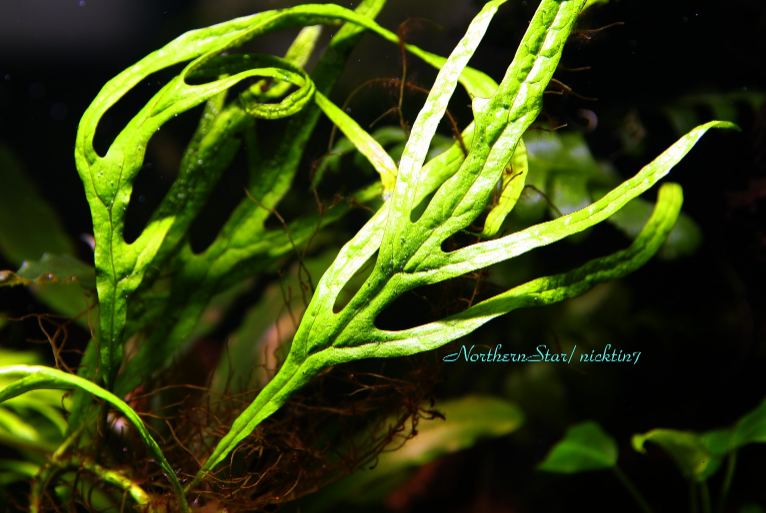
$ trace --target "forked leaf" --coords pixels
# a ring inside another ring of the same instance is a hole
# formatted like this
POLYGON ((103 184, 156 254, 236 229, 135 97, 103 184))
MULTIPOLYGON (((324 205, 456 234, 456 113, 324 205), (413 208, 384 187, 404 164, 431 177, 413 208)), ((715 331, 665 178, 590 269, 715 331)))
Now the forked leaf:
POLYGON ((176 492, 176 497, 184 512, 188 510, 181 485, 173 469, 165 458, 160 448, 151 436, 142 420, 134 410, 119 398, 106 390, 85 379, 52 368, 41 366, 14 365, 0 368, 0 376, 22 376, 22 378, 0 391, 0 402, 12 398, 29 391, 43 388, 66 389, 79 388, 109 402, 131 421, 151 453, 158 461, 176 492))
MULTIPOLYGON (((310 325, 323 305, 329 308, 330 315, 337 294, 345 282, 355 273, 355 268, 343 279, 333 283, 330 288, 321 285, 334 273, 332 267, 324 276, 313 297, 312 301, 296 336, 288 359, 276 377, 270 382, 242 415, 236 419, 230 431, 219 443, 198 474, 196 479, 186 487, 192 486, 232 451, 238 442, 248 435, 262 419, 274 412, 285 402, 292 392, 304 384, 324 366, 325 362, 317 362, 313 366, 306 357, 310 346, 312 350, 332 344, 334 338, 323 334, 321 343, 313 342, 311 346, 307 345, 305 326, 310 325), (304 363, 309 365, 307 369, 301 368, 304 363), (321 302, 317 306, 317 297, 321 302)), ((420 154, 420 161, 411 150, 403 156, 402 162, 409 158, 421 166, 436 127, 447 108, 447 101, 467 63, 484 34, 488 24, 502 0, 497 0, 488 3, 471 24, 466 35, 441 69, 424 109, 415 124, 408 143, 420 154)), ((394 197, 388 202, 396 206, 401 200, 402 192, 407 192, 407 186, 401 189, 403 183, 408 184, 412 177, 399 173, 394 197)), ((352 257, 361 266, 375 250, 374 243, 352 257)), ((373 218, 377 224, 384 218, 379 213, 386 210, 390 215, 392 208, 380 210, 373 218)), ((341 250, 341 256, 351 246, 357 246, 357 242, 353 240, 341 250)), ((323 320, 314 326, 320 331, 326 326, 327 320, 323 320)), ((418 184, 414 184, 415 189, 409 196, 409 201, 414 202, 418 184)), ((359 235, 365 240, 371 233, 363 228, 359 235)), ((378 224, 378 230, 372 230, 381 235, 378 224)))
POLYGON ((537 470, 560 473, 573 473, 611 468, 616 465, 618 456, 617 444, 613 438, 609 435, 596 423, 591 421, 579 424, 570 428, 562 440, 557 443, 550 451, 543 462, 538 465, 537 470))
POLYGON ((375 328, 374 318, 399 295, 418 286, 435 283, 496 263, 583 230, 606 219, 634 197, 648 189, 670 170, 710 127, 733 127, 730 123, 711 122, 689 133, 634 177, 588 208, 506 237, 477 244, 445 255, 440 244, 449 236, 469 225, 479 215, 521 136, 540 111, 543 90, 556 67, 561 51, 584 0, 543 0, 504 79, 490 100, 474 98, 475 123, 471 151, 457 172, 443 183, 420 219, 411 221, 411 212, 420 199, 420 177, 427 181, 421 165, 436 127, 461 72, 499 3, 489 2, 468 29, 468 33, 442 68, 415 125, 401 161, 394 195, 341 251, 319 284, 293 342, 292 349, 281 370, 234 423, 203 466, 192 486, 226 457, 261 421, 283 405, 292 393, 329 365, 370 357, 397 357, 433 349, 472 331, 493 318, 521 307, 548 304, 581 294, 600 282, 618 278, 642 266, 657 250, 677 220, 683 198, 679 186, 667 183, 661 190, 654 215, 629 249, 591 262, 571 273, 535 280, 480 303, 455 316, 412 329, 394 332, 375 328), (379 249, 377 264, 366 284, 338 314, 331 309, 339 292, 367 260, 379 249))
MULTIPOLYGON (((283 229, 266 231, 264 223, 281 199, 288 191, 302 158, 302 153, 295 150, 305 145, 319 117, 319 109, 307 108, 288 119, 287 127, 272 159, 260 162, 252 129, 246 131, 251 172, 249 192, 258 202, 245 198, 235 210, 212 245, 202 254, 196 255, 187 249, 175 255, 173 287, 160 323, 153 329, 151 337, 143 343, 137 356, 130 361, 126 370, 120 376, 117 390, 127 393, 137 385, 140 378, 154 372, 170 358, 187 340, 209 300, 214 295, 270 266, 312 237, 317 228, 335 221, 350 209, 340 204, 324 215, 311 216, 290 224, 288 235, 283 229)), ((333 37, 328 47, 334 59, 321 58, 311 77, 319 92, 328 93, 342 69, 345 58, 364 30, 353 24, 345 24, 333 37)), ((222 141, 232 142, 232 133, 225 131, 232 121, 215 115, 215 108, 205 113, 198 132, 203 135, 206 146, 214 148, 222 141), (205 127, 208 114, 217 126, 205 127)), ((359 19, 376 16, 385 0, 363 0, 354 15, 359 19)), ((362 190, 354 199, 363 203, 380 196, 380 191, 362 190)), ((193 165, 198 162, 196 147, 192 144, 187 152, 193 165)), ((308 20, 287 9, 285 23, 297 16, 302 24, 308 20)), ((194 196, 213 188, 202 184, 194 196)), ((176 222, 181 236, 189 225, 187 220, 185 227, 176 222)), ((226 110, 237 113, 236 103, 226 110)), ((266 23, 266 30, 278 29, 266 23)), ((336 6, 326 6, 330 9, 345 10, 336 6)))

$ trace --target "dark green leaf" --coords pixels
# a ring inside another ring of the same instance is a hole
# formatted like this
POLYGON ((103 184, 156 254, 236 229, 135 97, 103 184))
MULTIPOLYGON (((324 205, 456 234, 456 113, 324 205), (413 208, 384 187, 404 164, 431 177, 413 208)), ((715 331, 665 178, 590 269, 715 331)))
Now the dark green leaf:
POLYGON ((686 479, 693 480, 700 482, 713 475, 720 465, 721 458, 712 454, 708 449, 701 435, 696 433, 679 431, 667 429, 656 429, 643 434, 637 434, 633 436, 632 441, 633 447, 640 452, 645 452, 644 446, 647 441, 653 442, 663 448, 672 458, 686 479))

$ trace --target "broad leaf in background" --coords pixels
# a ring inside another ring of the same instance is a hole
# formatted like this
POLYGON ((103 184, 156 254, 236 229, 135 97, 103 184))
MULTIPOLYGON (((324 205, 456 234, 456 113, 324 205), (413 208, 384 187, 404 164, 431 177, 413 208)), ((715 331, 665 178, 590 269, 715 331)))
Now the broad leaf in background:
MULTIPOLYGON (((534 134, 528 137, 529 165, 528 183, 547 195, 552 203, 549 209, 555 217, 560 213, 567 214, 578 210, 603 197, 612 188, 619 184, 620 180, 615 171, 608 165, 597 162, 591 153, 582 134, 576 133, 547 133, 542 135, 534 134)), ((658 254, 660 258, 670 260, 693 254, 702 242, 702 233, 696 222, 683 212, 658 254)), ((607 220, 631 239, 635 238, 651 215, 653 203, 642 198, 636 198, 607 220)), ((545 198, 530 190, 520 202, 522 219, 528 222, 542 218, 544 207, 548 207, 545 198)))
POLYGON ((644 446, 647 441, 657 444, 665 450, 671 456, 685 478, 699 482, 703 481, 715 473, 721 462, 721 458, 712 455, 706 446, 701 435, 691 432, 684 432, 666 429, 656 429, 643 434, 633 435, 632 442, 634 449, 640 452, 645 452, 644 446))
MULTIPOLYGON (((473 447, 482 439, 502 437, 518 429, 524 423, 524 415, 515 404, 488 396, 468 395, 457 399, 437 404, 437 410, 444 415, 446 420, 435 418, 428 420, 421 419, 417 425, 417 436, 402 446, 402 440, 395 439, 379 457, 374 468, 360 470, 327 487, 317 494, 312 495, 301 505, 300 510, 306 513, 321 513, 325 511, 337 511, 345 504, 352 503, 359 506, 380 503, 383 498, 409 477, 413 470, 448 454, 473 447)), ((404 432, 408 433, 411 426, 407 426, 404 432)))
POLYGON ((24 260, 39 260, 45 252, 57 254, 74 254, 75 248, 73 243, 66 233, 60 221, 61 217, 54 211, 52 206, 42 198, 33 182, 25 173, 18 159, 9 148, 0 144, 0 203, 0 252, 13 266, 19 266, 24 260))
MULTIPOLYGON (((667 239, 658 252, 658 257, 665 260, 673 260, 694 254, 701 244, 703 239, 702 231, 697 223, 689 216, 682 212, 677 223, 671 231, 667 239)), ((651 215, 654 207, 653 203, 642 198, 637 198, 628 203, 625 207, 610 218, 609 222, 631 239, 635 238, 651 215)), ((602 197, 605 192, 602 188, 592 192, 594 199, 602 197)))
POLYGON ((743 121, 742 117, 738 111, 737 106, 742 105, 747 107, 755 116, 766 98, 766 92, 754 90, 743 91, 739 90, 725 93, 703 93, 686 95, 675 100, 670 104, 661 108, 672 124, 676 134, 681 135, 700 123, 702 111, 708 110, 713 118, 724 121, 729 121, 735 123, 743 121))
POLYGON ((22 285, 54 283, 70 284, 75 283, 80 285, 83 289, 90 290, 95 289, 95 273, 93 268, 68 255, 54 255, 45 253, 39 261, 24 261, 19 270, 15 273, 8 271, 0 271, 0 286, 9 285, 22 285))
POLYGON ((573 473, 611 468, 616 465, 618 456, 617 443, 596 423, 592 421, 579 424, 569 428, 564 438, 553 447, 543 462, 538 465, 537 470, 560 473, 573 473))
MULTIPOLYGON (((76 251, 75 245, 61 224, 60 217, 49 203, 41 197, 35 185, 25 173, 19 160, 10 149, 0 144, 0 240, 0 253, 16 270, 26 262, 39 271, 44 280, 30 290, 43 303, 62 315, 73 317, 85 311, 87 307, 81 287, 63 286, 52 281, 71 284, 70 274, 63 278, 55 273, 60 270, 57 263, 50 267, 38 263, 47 254, 61 255, 55 259, 67 260, 67 266, 74 265, 77 269, 74 275, 92 276, 92 268, 72 257, 76 251), (47 274, 52 274, 56 279, 47 279, 47 274)), ((0 285, 27 285, 36 278, 23 273, 0 269, 0 285)), ((78 318, 79 324, 86 325, 86 319, 78 318)), ((90 283, 84 288, 91 288, 90 283)))
POLYGON ((647 441, 655 443, 669 453, 686 478, 702 481, 713 475, 719 467, 724 457, 748 444, 766 442, 766 398, 760 405, 742 417, 730 428, 709 431, 704 433, 685 432, 668 429, 656 429, 643 434, 633 435, 632 445, 637 451, 645 452, 644 446, 647 441))

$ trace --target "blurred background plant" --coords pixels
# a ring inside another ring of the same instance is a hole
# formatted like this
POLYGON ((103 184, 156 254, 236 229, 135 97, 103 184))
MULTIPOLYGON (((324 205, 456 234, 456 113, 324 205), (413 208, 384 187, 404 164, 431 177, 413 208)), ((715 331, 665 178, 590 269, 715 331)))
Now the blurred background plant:
MULTIPOLYGON (((491 348, 500 343, 511 352, 531 352, 536 345, 601 350, 608 342, 626 351, 642 351, 642 363, 627 367, 605 364, 571 366, 443 364, 437 361, 454 350, 398 362, 364 362, 338 369, 296 400, 295 416, 304 408, 328 411, 312 428, 332 424, 339 434, 350 432, 338 399, 357 390, 379 388, 369 408, 416 411, 424 399, 436 398, 434 409, 462 422, 444 424, 455 431, 434 434, 440 418, 427 414, 406 454, 383 453, 376 471, 359 473, 302 500, 301 511, 335 507, 407 511, 427 507, 450 511, 551 511, 585 503, 593 511, 609 511, 631 499, 608 475, 563 477, 533 471, 570 425, 594 418, 616 438, 621 467, 652 504, 672 509, 687 508, 687 485, 675 469, 673 456, 650 449, 646 457, 630 449, 631 435, 662 427, 705 432, 731 424, 761 403, 766 391, 760 372, 766 362, 763 205, 766 164, 766 114, 763 103, 765 44, 747 39, 766 23, 762 3, 740 0, 733 9, 681 1, 660 9, 625 0, 595 7, 565 53, 563 67, 592 69, 556 73, 569 89, 546 96, 545 113, 555 126, 569 124, 559 132, 531 131, 525 137, 530 157, 530 184, 504 229, 516 230, 544 218, 575 210, 639 168, 692 126, 708 119, 729 119, 744 127, 740 137, 712 134, 675 169, 673 178, 685 186, 685 217, 660 256, 632 277, 600 286, 579 299, 502 318, 476 331, 473 341, 491 348), (393 390, 400 396, 386 405, 379 401, 393 390), (590 33, 617 20, 627 24, 590 33)), ((72 157, 72 142, 80 116, 105 81, 182 32, 285 3, 220 2, 72 2, 54 7, 33 1, 0 5, 0 167, 0 269, 19 269, 23 260, 38 261, 44 252, 93 260, 86 236, 94 231, 72 157)), ((193 346, 158 386, 185 383, 206 386, 204 377, 216 367, 247 362, 236 353, 254 346, 265 356, 294 329, 290 314, 300 315, 298 265, 286 259, 232 295, 218 298, 195 332, 193 346), (231 359, 215 356, 228 343, 231 359)), ((88 339, 89 276, 70 261, 61 261, 64 274, 80 276, 82 287, 52 283, 6 289, 0 297, 0 361, 73 366, 88 339), (32 355, 29 340, 43 342, 32 355), (52 352, 47 337, 58 341, 52 352)), ((10 509, 29 490, 23 485, 61 438, 60 392, 5 402, 0 411, 0 479, 10 509)), ((177 123, 153 137, 128 216, 126 238, 135 237, 173 181, 193 124, 177 123)), ((539 275, 555 273, 626 244, 614 229, 599 227, 560 248, 543 248, 481 277, 487 287, 509 287, 539 275)), ((377 20, 392 30, 407 18, 426 18, 444 27, 437 32, 427 22, 408 30, 407 40, 446 56, 479 6, 465 0, 445 9, 443 2, 391 2, 377 20)), ((536 6, 531 2, 512 2, 500 11, 472 65, 499 79, 536 6)), ((355 51, 332 98, 340 105, 365 80, 401 76, 397 49, 367 37, 355 51)), ((192 247, 205 248, 240 198, 248 176, 235 172, 215 189, 212 203, 193 225, 192 247)), ((755 444, 740 453, 736 480, 728 493, 732 512, 766 504, 762 486, 764 446, 755 444)), ((351 214, 315 243, 320 250, 305 261, 315 278, 329 265, 335 248, 357 230, 363 218, 351 214)), ((397 95, 384 87, 369 87, 346 108, 365 127, 397 103, 397 95)), ((128 95, 104 122, 102 140, 109 140, 162 84, 151 81, 138 93, 128 95)), ((328 163, 322 192, 329 200, 364 183, 347 182, 354 155, 328 163)), ((325 122, 296 183, 309 193, 312 162, 326 152, 330 124, 325 122)), ((275 361, 264 361, 263 371, 234 370, 233 388, 243 391, 266 380, 275 361)), ((634 236, 647 207, 636 204, 612 223, 616 230, 634 236)), ((257 42, 260 53, 283 55, 295 34, 278 34, 257 42)), ((413 58, 407 62, 409 81, 427 87, 436 72, 413 58)), ((288 219, 305 212, 306 202, 288 195, 278 209, 288 219)), ((423 99, 414 92, 405 97, 404 118, 412 122, 423 99)), ((393 126, 388 133, 394 160, 404 135, 393 126)), ((413 316, 431 315, 430 306, 412 299, 413 316)), ((471 119, 467 109, 454 108, 457 121, 471 119)), ((725 471, 711 476, 711 487, 723 484, 725 471)), ((278 439, 272 443, 283 451, 297 446, 278 439)), ((105 509, 116 500, 106 492, 101 504, 105 509)), ((292 479, 289 467, 276 485, 292 479)))

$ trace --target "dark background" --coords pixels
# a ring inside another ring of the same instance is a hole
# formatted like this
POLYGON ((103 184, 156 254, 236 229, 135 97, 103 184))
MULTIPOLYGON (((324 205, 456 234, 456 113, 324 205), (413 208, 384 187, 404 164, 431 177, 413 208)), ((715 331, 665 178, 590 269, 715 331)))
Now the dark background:
MULTIPOLYGON (((436 394, 452 395, 467 390, 510 395, 528 411, 528 423, 517 439, 488 442, 442 461, 431 478, 422 478, 424 493, 414 495, 402 508, 450 511, 608 511, 638 511, 613 477, 605 473, 558 477, 538 474, 532 470, 570 424, 595 418, 619 441, 622 468, 633 478, 658 512, 686 510, 687 488, 670 460, 657 449, 642 457, 629 448, 630 435, 657 427, 696 430, 722 428, 755 407, 765 396, 766 325, 764 321, 766 236, 763 211, 766 192, 766 113, 736 105, 741 134, 709 132, 669 176, 684 186, 686 211, 701 225, 706 240, 695 256, 672 262, 652 262, 619 284, 618 302, 600 306, 581 330, 563 326, 554 319, 567 313, 566 306, 517 312, 482 329, 474 337, 494 346, 520 332, 519 350, 554 343, 555 337, 609 340, 629 350, 642 350, 642 362, 632 367, 591 366, 585 374, 568 369, 556 373, 553 389, 529 390, 522 398, 510 377, 472 367, 445 369, 445 379, 436 394)), ((102 85, 116 74, 185 31, 263 10, 291 5, 283 1, 59 0, 6 0, 0 3, 0 142, 14 149, 46 198, 55 205, 69 234, 75 237, 92 232, 88 208, 74 164, 73 149, 78 120, 102 85)), ((584 129, 576 110, 591 109, 599 119, 598 127, 586 135, 595 156, 610 159, 621 174, 629 177, 678 138, 662 108, 687 94, 766 90, 766 3, 757 0, 648 2, 623 0, 598 8, 581 21, 580 31, 621 21, 626 24, 570 41, 561 63, 568 67, 592 66, 591 71, 555 75, 583 96, 599 98, 597 103, 576 99, 546 102, 546 113, 573 129, 584 129), (647 133, 640 152, 622 152, 626 118, 637 113, 647 133)), ((392 1, 377 20, 390 31, 407 18, 429 18, 444 28, 438 32, 423 24, 408 35, 408 40, 446 56, 480 5, 474 1, 392 1)), ((499 81, 533 13, 536 3, 513 0, 501 8, 472 64, 499 81)), ((136 207, 134 223, 137 228, 168 187, 192 125, 166 130, 147 155, 152 164, 133 194, 146 200, 136 207)), ((338 103, 367 78, 399 76, 401 63, 396 48, 367 35, 352 57, 333 98, 338 103)), ((539 266, 550 274, 625 244, 615 232, 606 227, 581 246, 561 243, 538 253, 539 266)), ((731 504, 766 503, 766 448, 758 444, 741 451, 731 504)), ((112 111, 103 135, 106 142, 159 87, 154 78, 112 111)), ((13 312, 40 309, 23 290, 14 290, 0 298, 0 310, 13 312)), ((258 52, 281 54, 294 34, 270 36, 256 46, 258 52)), ((435 74, 413 58, 408 79, 427 87, 435 74)), ((372 120, 391 105, 374 97, 357 115, 372 120)), ((230 210, 223 199, 203 230, 215 231, 230 210)), ((325 139, 307 150, 309 155, 320 156, 325 139)), ((710 482, 714 494, 720 484, 721 472, 710 482)), ((238 194, 241 189, 233 185, 221 198, 238 194)), ((467 109, 456 106, 458 118, 467 119, 467 109)), ((83 242, 79 256, 88 259, 89 248, 83 242)), ((712 119, 712 113, 700 107, 702 120, 712 119)))

